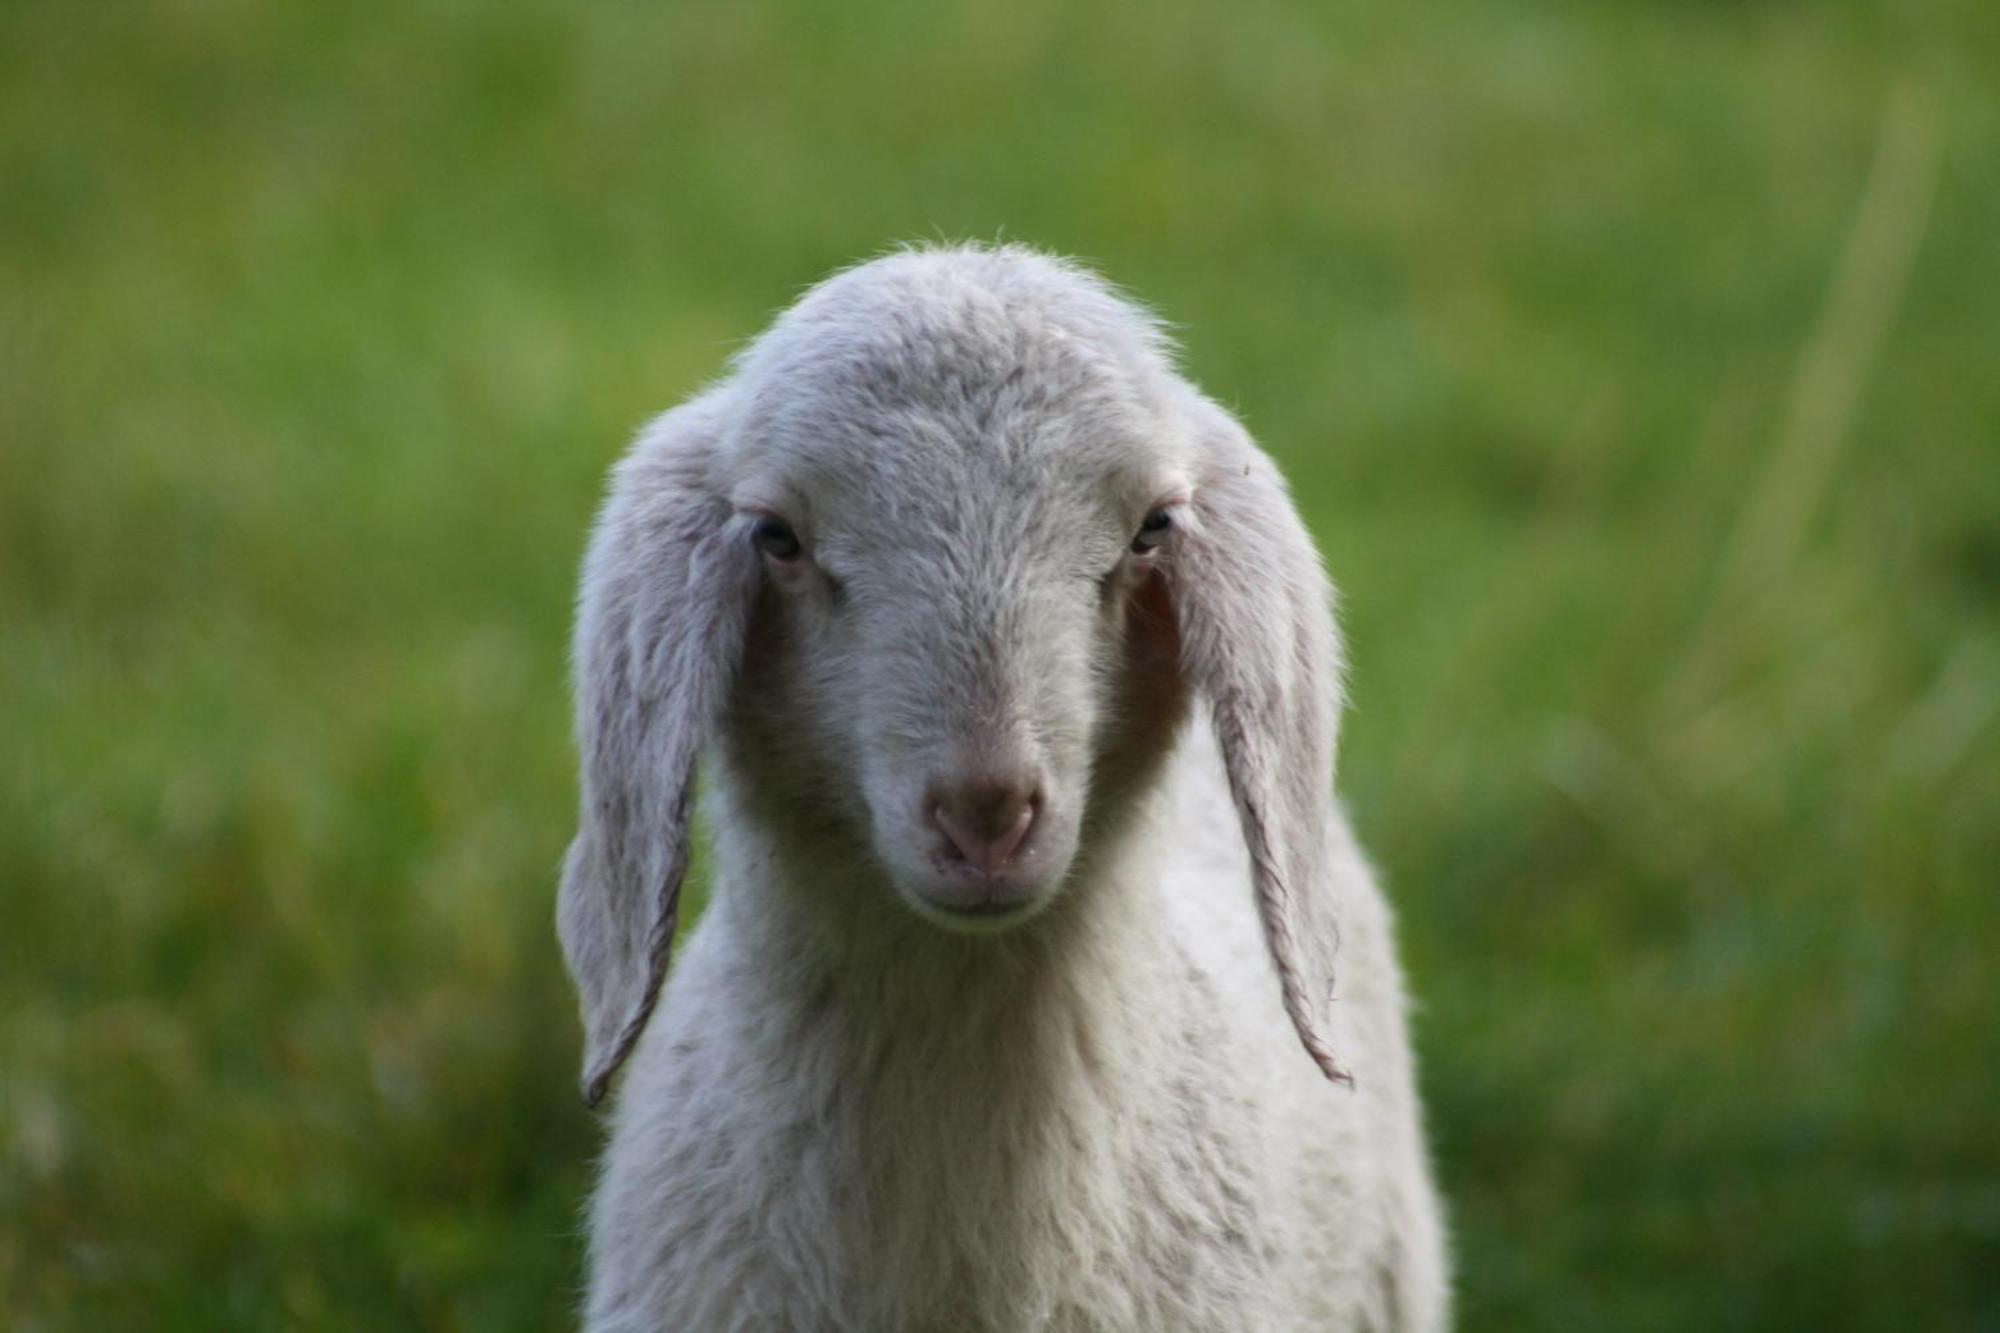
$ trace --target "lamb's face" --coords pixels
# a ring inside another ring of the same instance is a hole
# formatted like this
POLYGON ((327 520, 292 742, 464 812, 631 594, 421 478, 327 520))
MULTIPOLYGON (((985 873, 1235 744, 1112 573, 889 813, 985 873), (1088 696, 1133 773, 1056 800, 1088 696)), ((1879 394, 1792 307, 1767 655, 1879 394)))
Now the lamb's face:
POLYGON ((806 359, 773 375, 731 444, 729 493, 741 539, 757 550, 766 572, 734 713, 756 735, 760 786, 778 786, 786 823, 846 839, 874 858, 903 902, 942 926, 992 931, 1024 920, 1050 901, 1098 839, 1110 837, 1131 786, 1146 779, 1184 711, 1173 616, 1162 581, 1190 493, 1173 455, 1173 435, 1128 369, 1063 334, 1003 324, 980 331, 956 328, 957 346, 897 339, 806 359))

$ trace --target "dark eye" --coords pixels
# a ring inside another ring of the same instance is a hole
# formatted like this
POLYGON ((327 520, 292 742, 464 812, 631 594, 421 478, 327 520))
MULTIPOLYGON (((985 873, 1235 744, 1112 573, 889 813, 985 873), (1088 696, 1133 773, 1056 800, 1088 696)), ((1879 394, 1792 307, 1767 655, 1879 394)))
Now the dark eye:
POLYGON ((1158 508, 1148 513, 1142 523, 1129 548, 1134 555, 1149 555, 1165 540, 1173 525, 1172 515, 1166 508, 1158 508))
POLYGON ((758 518, 751 535, 752 543, 763 553, 775 560, 785 562, 796 560, 802 553, 802 546, 793 529, 783 520, 770 515, 758 518))

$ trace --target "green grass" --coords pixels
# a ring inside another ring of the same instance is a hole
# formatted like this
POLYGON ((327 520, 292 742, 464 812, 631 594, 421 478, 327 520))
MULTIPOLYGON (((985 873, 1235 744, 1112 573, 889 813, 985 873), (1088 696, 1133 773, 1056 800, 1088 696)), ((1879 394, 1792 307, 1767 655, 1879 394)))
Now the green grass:
POLYGON ((17 0, 0 10, 0 1322, 13 1329, 559 1328, 580 1278, 576 1219, 596 1132, 574 1098, 575 1021, 548 920, 573 798, 563 664, 572 574, 603 472, 636 422, 698 386, 778 305, 826 270, 904 238, 1006 235, 1093 259, 1184 327, 1189 367, 1284 459, 1343 590, 1355 669, 1341 785, 1399 903, 1468 1329, 2000 1328, 2000 229, 2000 30, 1984 1, 1223 6, 711 4, 120 5, 17 0))

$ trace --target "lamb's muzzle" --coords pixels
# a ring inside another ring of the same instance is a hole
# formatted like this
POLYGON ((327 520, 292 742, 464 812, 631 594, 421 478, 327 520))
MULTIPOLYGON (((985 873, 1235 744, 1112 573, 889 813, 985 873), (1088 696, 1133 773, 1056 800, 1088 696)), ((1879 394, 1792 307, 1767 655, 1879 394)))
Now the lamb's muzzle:
POLYGON ((1039 803, 1037 780, 1016 773, 933 786, 928 802, 933 821, 946 838, 946 860, 963 864, 973 877, 989 881, 1009 870, 1028 841, 1039 803))

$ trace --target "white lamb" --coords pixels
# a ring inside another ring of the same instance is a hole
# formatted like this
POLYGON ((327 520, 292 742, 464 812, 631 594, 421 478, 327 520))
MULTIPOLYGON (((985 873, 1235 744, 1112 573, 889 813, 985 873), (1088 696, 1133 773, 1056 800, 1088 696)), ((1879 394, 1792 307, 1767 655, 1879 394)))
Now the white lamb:
POLYGON ((1446 1323, 1448 1292, 1438 1203, 1428 1173, 1389 914, 1331 796, 1341 655, 1319 559, 1274 467, 1234 420, 1176 374, 1158 324, 1082 268, 1014 247, 901 252, 840 274, 810 292, 739 358, 729 378, 655 422, 618 469, 585 566, 575 652, 584 793, 558 914, 587 1029, 585 1096, 595 1106, 627 1062, 592 1214, 587 1326, 596 1330, 1430 1330, 1446 1323), (701 756, 714 839, 713 901, 667 974, 689 844, 693 773, 701 756))

